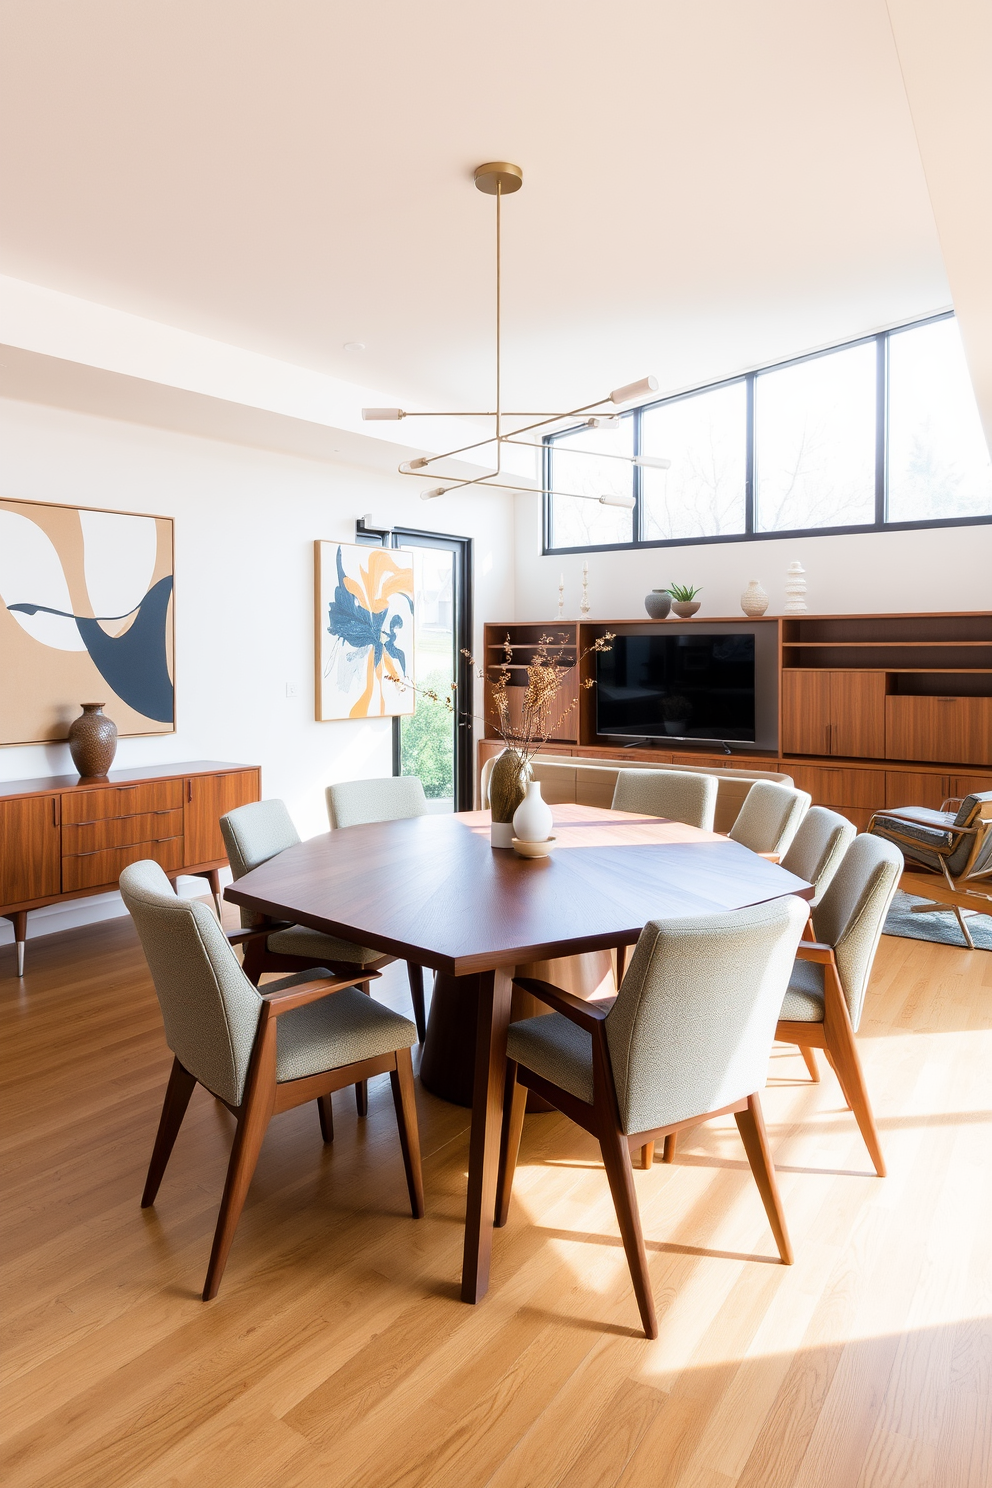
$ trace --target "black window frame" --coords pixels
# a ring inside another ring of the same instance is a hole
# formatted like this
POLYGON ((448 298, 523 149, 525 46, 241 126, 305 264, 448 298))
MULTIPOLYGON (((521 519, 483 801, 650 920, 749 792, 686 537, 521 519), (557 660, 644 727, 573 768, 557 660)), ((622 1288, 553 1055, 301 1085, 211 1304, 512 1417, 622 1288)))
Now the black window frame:
POLYGON ((972 516, 893 521, 887 520, 889 340, 892 336, 955 317, 953 309, 888 327, 879 331, 662 397, 620 414, 634 419, 633 453, 641 453, 642 413, 743 381, 746 388, 746 442, 745 529, 741 532, 692 537, 643 538, 643 475, 641 467, 632 466, 632 493, 635 504, 631 512, 634 539, 630 542, 553 546, 553 457, 555 443, 577 433, 584 425, 574 425, 544 436, 542 455, 542 556, 732 543, 982 525, 992 524, 992 513, 972 516), (864 523, 764 531, 755 529, 755 383, 760 375, 822 358, 850 348, 874 342, 876 349, 876 415, 874 521, 864 523))
MULTIPOLYGON (((455 733, 454 771, 455 811, 472 810, 474 802, 474 671, 467 653, 472 653, 473 631, 473 539, 463 536, 400 526, 392 528, 377 528, 366 524, 365 518, 356 520, 356 542, 365 545, 397 548, 421 546, 448 550, 454 554, 453 574, 456 588, 454 597, 456 658, 456 706, 461 715, 453 726, 455 733)), ((392 718, 392 774, 397 777, 402 773, 400 716, 392 718)))

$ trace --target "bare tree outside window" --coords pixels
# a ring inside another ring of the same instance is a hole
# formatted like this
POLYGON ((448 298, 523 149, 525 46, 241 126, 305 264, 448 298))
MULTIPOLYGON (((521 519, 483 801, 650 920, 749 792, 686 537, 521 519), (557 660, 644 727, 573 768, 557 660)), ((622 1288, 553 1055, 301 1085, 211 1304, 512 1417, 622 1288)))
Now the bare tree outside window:
POLYGON ((741 380, 645 410, 642 416, 641 453, 670 460, 669 470, 646 468, 642 471, 643 535, 645 539, 675 539, 743 533, 745 527, 746 449, 746 384, 741 380))
MULTIPOLYGON (((584 493, 597 498, 604 493, 631 495, 633 487, 633 466, 628 462, 633 453, 633 418, 626 415, 620 419, 618 429, 592 429, 585 428, 554 440, 551 447, 551 484, 554 491, 584 493), (593 459, 594 454, 621 455, 628 459, 593 459)), ((630 543, 633 539, 633 512, 629 509, 599 505, 598 501, 556 496, 552 498, 553 543, 555 547, 578 547, 617 543, 630 543)))
POLYGON ((872 341, 758 375, 755 382, 756 531, 771 531, 872 524, 875 511, 876 343, 872 341))
POLYGON ((946 319, 889 336, 888 399, 888 473, 887 518, 893 522, 982 515, 992 512, 992 468, 956 320, 946 319))

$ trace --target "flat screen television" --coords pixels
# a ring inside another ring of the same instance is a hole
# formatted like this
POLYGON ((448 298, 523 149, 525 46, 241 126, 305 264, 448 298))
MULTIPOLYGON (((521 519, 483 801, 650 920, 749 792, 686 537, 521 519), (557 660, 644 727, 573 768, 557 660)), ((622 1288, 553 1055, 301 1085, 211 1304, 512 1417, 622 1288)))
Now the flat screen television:
POLYGON ((756 743, 756 694, 755 637, 754 632, 706 633, 694 629, 689 633, 617 634, 609 651, 597 653, 597 733, 634 740, 676 739, 690 741, 713 741, 725 744, 756 743))

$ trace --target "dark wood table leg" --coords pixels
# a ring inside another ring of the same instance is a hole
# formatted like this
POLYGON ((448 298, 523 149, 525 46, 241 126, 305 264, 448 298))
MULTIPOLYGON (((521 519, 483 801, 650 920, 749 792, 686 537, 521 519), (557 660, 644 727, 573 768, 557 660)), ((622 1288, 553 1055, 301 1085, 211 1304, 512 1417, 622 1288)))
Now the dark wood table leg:
POLYGON ((479 975, 478 1009, 473 1110, 471 1129, 467 1207, 461 1297, 467 1303, 478 1303, 488 1290, 502 1121, 507 1033, 511 1004, 512 967, 479 975))

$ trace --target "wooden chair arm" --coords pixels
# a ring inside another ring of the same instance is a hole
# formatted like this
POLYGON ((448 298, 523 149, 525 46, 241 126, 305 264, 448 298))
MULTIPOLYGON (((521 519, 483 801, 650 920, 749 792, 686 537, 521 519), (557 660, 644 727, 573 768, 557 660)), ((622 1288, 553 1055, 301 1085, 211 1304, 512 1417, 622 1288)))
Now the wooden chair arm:
POLYGON ((273 922, 266 925, 227 931, 225 933, 229 942, 233 946, 240 945, 254 939, 265 937, 280 930, 290 928, 290 922, 273 922))
POLYGON ((779 864, 781 855, 774 852, 761 852, 756 854, 766 860, 774 864, 779 864))
POLYGON ((270 992, 260 987, 260 994, 267 1007, 269 1016, 276 1017, 301 1006, 314 1002, 348 987, 362 984, 379 978, 381 974, 377 972, 366 972, 361 975, 346 979, 336 978, 321 978, 281 991, 277 988, 270 992))
POLYGON ((809 940, 800 940, 796 953, 796 959, 823 964, 835 964, 834 948, 827 944, 809 940))
MULTIPOLYGON (((938 831, 956 834, 974 835, 979 829, 973 826, 956 826, 951 822, 940 822, 932 819, 941 813, 933 812, 928 819, 926 816, 915 816, 911 814, 912 808, 890 808, 874 812, 869 826, 880 816, 904 824, 912 824, 938 831)), ((927 843, 920 844, 918 839, 912 838, 913 842, 935 852, 953 851, 953 847, 950 849, 937 846, 932 847, 927 843)))
POLYGON ((520 988, 554 1010, 562 1014, 578 1026, 592 1033, 604 1022, 612 1006, 613 998, 608 1002, 588 1002, 566 991, 544 981, 525 977, 514 980, 513 985, 520 988))

